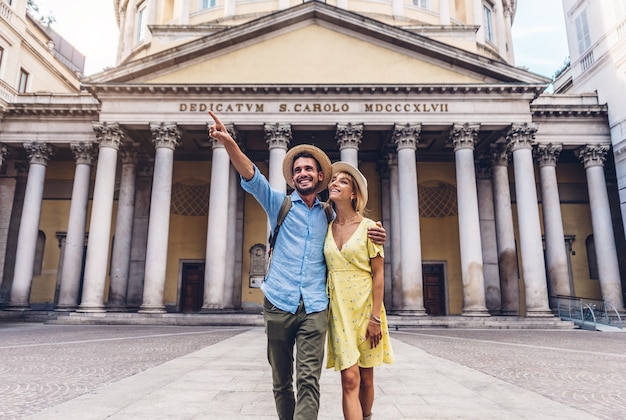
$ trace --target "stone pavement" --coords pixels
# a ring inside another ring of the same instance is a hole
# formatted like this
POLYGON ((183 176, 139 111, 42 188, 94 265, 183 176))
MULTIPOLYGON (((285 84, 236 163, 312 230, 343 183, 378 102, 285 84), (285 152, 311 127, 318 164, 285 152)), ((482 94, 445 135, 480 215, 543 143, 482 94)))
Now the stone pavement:
MULTIPOLYGON (((263 329, 258 327, 63 326, 0 323, 0 418, 69 419, 275 419, 269 368, 266 361, 263 329)), ((575 330, 494 330, 402 328, 391 333, 397 363, 376 368, 377 393, 374 408, 374 419, 626 419, 626 335, 575 330)), ((322 390, 320 419, 342 419, 339 373, 324 369, 321 381, 322 390)))

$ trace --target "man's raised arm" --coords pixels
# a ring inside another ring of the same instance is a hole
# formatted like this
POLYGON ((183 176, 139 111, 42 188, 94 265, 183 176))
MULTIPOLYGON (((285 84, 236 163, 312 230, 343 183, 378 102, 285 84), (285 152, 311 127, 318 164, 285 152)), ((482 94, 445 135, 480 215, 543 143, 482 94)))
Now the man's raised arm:
POLYGON ((207 111, 216 124, 209 125, 208 136, 223 144, 233 165, 237 171, 244 179, 249 180, 254 176, 254 165, 250 159, 246 156, 226 129, 224 125, 216 115, 211 111, 207 111))

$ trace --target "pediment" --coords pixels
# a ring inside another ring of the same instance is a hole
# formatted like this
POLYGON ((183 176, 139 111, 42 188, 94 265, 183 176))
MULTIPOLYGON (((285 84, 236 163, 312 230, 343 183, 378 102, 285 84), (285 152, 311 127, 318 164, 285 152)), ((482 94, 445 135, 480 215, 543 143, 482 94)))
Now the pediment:
POLYGON ((85 85, 114 84, 247 84, 437 84, 482 84, 513 83, 544 84, 549 81, 541 76, 442 43, 321 2, 311 1, 264 17, 239 26, 212 33, 193 41, 117 67, 83 80, 85 85))

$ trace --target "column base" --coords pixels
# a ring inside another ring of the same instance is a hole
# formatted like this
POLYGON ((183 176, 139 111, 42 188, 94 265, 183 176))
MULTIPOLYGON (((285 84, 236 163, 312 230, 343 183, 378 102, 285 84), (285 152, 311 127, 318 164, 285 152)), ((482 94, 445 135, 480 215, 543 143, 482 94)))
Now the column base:
POLYGON ((57 305, 54 309, 54 311, 59 312, 72 312, 76 311, 77 307, 77 305, 57 305))
POLYGON ((519 310, 503 310, 500 315, 505 316, 519 316, 519 310))
POLYGON ((107 312, 126 312, 128 311, 126 305, 123 303, 119 303, 115 302, 113 303, 108 303, 106 306, 107 312))
POLYGON ((394 311, 394 314, 401 316, 426 316, 428 315, 425 310, 426 309, 416 309, 402 308, 404 309, 399 309, 394 311))
POLYGON ((212 314, 223 313, 234 312, 231 310, 227 309, 223 307, 219 307, 216 305, 206 305, 202 307, 198 313, 203 314, 212 314))
POLYGON ((491 315, 486 308, 482 308, 484 309, 463 309, 462 312, 462 316, 469 317, 490 317, 491 315))
POLYGON ((162 314, 166 313, 165 307, 162 305, 141 305, 138 311, 138 313, 149 314, 162 314))
POLYGON ((555 315, 551 310, 547 309, 542 309, 538 310, 527 310, 526 313, 526 317, 530 318, 533 317, 555 317, 555 315))
POLYGON ((4 308, 4 310, 9 311, 31 311, 31 309, 30 305, 24 304, 10 304, 4 308))
POLYGON ((85 313, 105 313, 106 311, 103 305, 83 305, 81 304, 76 310, 76 312, 85 313))

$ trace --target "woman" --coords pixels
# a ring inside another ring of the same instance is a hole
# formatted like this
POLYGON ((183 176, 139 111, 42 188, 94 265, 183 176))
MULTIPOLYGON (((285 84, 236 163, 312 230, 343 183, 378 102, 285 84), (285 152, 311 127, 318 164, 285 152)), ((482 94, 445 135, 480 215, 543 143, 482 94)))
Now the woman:
POLYGON ((368 200, 367 181, 358 169, 345 162, 338 162, 333 165, 333 172, 328 189, 329 197, 336 214, 325 239, 324 252, 328 269, 329 317, 327 369, 332 367, 341 371, 343 415, 346 420, 359 419, 370 419, 374 396, 374 386, 373 367, 394 362, 390 343, 383 300, 384 286, 384 255, 382 246, 373 243, 367 237, 367 228, 377 225, 374 221, 361 216, 368 200))

